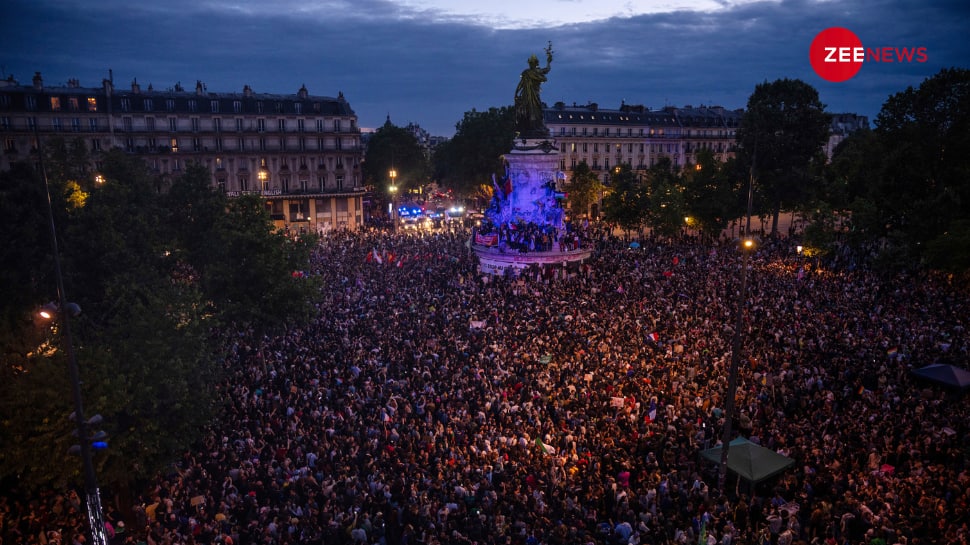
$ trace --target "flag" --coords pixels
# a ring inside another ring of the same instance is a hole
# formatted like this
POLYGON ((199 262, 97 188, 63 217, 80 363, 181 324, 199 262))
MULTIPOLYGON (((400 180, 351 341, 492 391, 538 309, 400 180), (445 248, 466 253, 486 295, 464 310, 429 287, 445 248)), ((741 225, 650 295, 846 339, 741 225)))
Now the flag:
POLYGON ((510 174, 506 176, 504 183, 504 194, 506 198, 512 193, 513 189, 511 176, 510 174))
POLYGON ((383 261, 380 255, 374 247, 372 254, 373 260, 377 262, 377 263, 382 265, 383 261))
POLYGON ((647 416, 650 422, 656 421, 657 411, 657 404, 655 400, 651 399, 648 409, 647 416))
POLYGON ((540 437, 537 436, 535 442, 536 445, 541 451, 544 454, 550 455, 551 454, 555 454, 556 450, 554 447, 544 444, 540 437))
POLYGON ((898 353, 898 347, 894 347, 887 350, 887 355, 891 358, 892 358, 896 357, 898 353))
POLYGON ((655 343, 659 341, 659 336, 656 332, 652 332, 647 335, 647 338, 651 341, 655 342, 655 343))
POLYGON ((797 278, 798 280, 802 280, 804 276, 804 269, 800 268, 797 273, 797 278))
POLYGON ((674 265, 678 265, 679 263, 679 257, 675 256, 672 259, 673 266, 674 265))
POLYGON ((372 262, 374 258, 374 253, 372 252, 368 252, 365 259, 365 262, 372 262))

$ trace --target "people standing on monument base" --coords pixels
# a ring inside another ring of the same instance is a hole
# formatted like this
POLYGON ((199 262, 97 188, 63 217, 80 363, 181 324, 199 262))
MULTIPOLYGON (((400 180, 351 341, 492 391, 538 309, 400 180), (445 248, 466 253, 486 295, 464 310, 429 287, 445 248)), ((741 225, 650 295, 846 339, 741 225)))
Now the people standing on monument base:
MULTIPOLYGON (((645 239, 637 250, 594 223, 583 240, 596 248, 589 263, 565 275, 525 274, 514 280, 480 275, 466 233, 333 232, 322 241, 310 273, 322 279, 318 319, 263 338, 245 330, 226 333, 225 419, 208 430, 206 439, 146 489, 145 527, 136 528, 128 506, 116 506, 130 539, 155 545, 199 543, 306 544, 657 544, 709 542, 732 544, 782 541, 847 545, 966 543, 969 523, 968 400, 912 378, 909 368, 924 361, 966 361, 970 299, 965 287, 932 272, 883 277, 876 271, 805 266, 786 240, 768 240, 752 255, 744 350, 738 391, 739 433, 797 460, 796 466, 758 486, 729 479, 729 490, 714 490, 715 468, 701 461, 698 451, 719 444, 726 369, 730 362, 738 257, 726 239, 713 244, 645 239)), ((32 503, 3 502, 3 538, 58 529, 67 544, 85 523, 80 511, 51 495, 32 503)))

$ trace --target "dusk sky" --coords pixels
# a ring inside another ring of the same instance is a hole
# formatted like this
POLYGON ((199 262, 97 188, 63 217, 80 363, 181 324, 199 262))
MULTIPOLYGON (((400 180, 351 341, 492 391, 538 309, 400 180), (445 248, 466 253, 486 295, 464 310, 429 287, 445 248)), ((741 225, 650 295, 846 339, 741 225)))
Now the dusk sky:
POLYGON ((743 108, 758 82, 797 77, 816 88, 829 113, 853 112, 875 118, 887 98, 949 67, 970 68, 970 5, 964 0, 943 1, 901 0, 785 0, 781 1, 713 0, 124 0, 1 0, 0 5, 0 76, 29 84, 34 72, 41 72, 46 86, 61 86, 74 77, 84 86, 97 86, 112 71, 116 87, 128 87, 136 79, 142 88, 171 89, 177 82, 190 89, 200 79, 211 92, 240 92, 248 84, 255 92, 294 93, 304 84, 312 95, 335 96, 342 91, 365 129, 381 126, 388 115, 396 126, 416 123, 436 135, 451 136, 466 110, 511 105, 518 78, 532 53, 543 59, 547 41, 553 43, 554 61, 541 95, 546 104, 596 102, 603 108, 617 108, 623 102, 649 107, 717 105, 731 109, 743 108), (926 47, 926 62, 864 63, 858 74, 846 82, 829 83, 815 74, 808 59, 809 46, 819 31, 836 26, 852 30, 867 48, 926 47))

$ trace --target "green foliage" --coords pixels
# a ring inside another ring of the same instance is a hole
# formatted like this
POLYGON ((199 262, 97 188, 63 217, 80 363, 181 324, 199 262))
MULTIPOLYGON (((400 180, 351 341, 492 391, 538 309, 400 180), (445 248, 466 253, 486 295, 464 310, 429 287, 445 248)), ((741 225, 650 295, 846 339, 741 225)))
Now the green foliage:
POLYGON ((736 171, 737 163, 733 158, 724 163, 717 161, 710 150, 704 149, 697 153, 697 164, 683 173, 684 200, 691 220, 691 228, 695 228, 708 238, 716 239, 727 226, 729 221, 744 214, 744 208, 740 196, 742 179, 746 179, 747 175, 736 171))
POLYGON ((465 113, 463 119, 456 126, 456 133, 452 139, 437 148, 433 160, 435 176, 439 183, 454 190, 459 195, 472 196, 480 186, 492 186, 492 176, 504 177, 504 165, 501 157, 512 149, 515 123, 514 109, 510 107, 493 108, 481 112, 474 110, 465 113))
POLYGON ((592 171, 586 161, 581 161, 572 171, 566 189, 568 196, 569 205, 574 214, 588 214, 592 203, 596 202, 606 187, 599 179, 596 173, 592 171))
POLYGON ((963 69, 944 69, 915 88, 911 87, 888 98, 877 117, 875 130, 856 133, 839 145, 826 174, 826 186, 823 199, 837 208, 844 207, 851 215, 851 230, 846 240, 855 247, 865 250, 880 248, 879 264, 885 266, 910 268, 925 263, 936 268, 951 270, 966 270, 967 248, 964 243, 964 220, 970 216, 970 71, 963 69))
POLYGON ((643 225, 649 204, 648 189, 631 169, 629 165, 620 165, 618 173, 615 169, 611 181, 611 191, 604 199, 603 205, 605 220, 616 224, 621 228, 627 231, 637 230, 643 225))
POLYGON ((645 220, 647 224, 655 234, 666 236, 673 236, 679 233, 685 226, 684 218, 688 215, 682 178, 675 170, 669 158, 664 157, 648 170, 646 177, 646 191, 648 196, 645 220))
MULTIPOLYGON (((198 439, 206 425, 219 416, 212 404, 221 371, 221 347, 210 338, 221 324, 254 323, 257 330, 277 326, 289 319, 304 319, 309 312, 308 301, 315 284, 311 278, 296 278, 292 272, 306 270, 315 237, 288 240, 275 230, 259 197, 230 200, 208 187, 209 173, 194 165, 163 196, 156 188, 168 186, 148 172, 143 162, 116 150, 103 156, 102 185, 85 178, 60 178, 74 175, 68 162, 78 160, 60 146, 52 146, 46 155, 51 193, 66 295, 84 311, 70 322, 86 415, 102 414, 110 448, 93 453, 99 480, 104 487, 124 487, 159 470, 198 439), (66 187, 87 193, 85 200, 75 199, 66 187)), ((80 482, 80 461, 66 456, 74 424, 66 418, 73 410, 62 317, 51 328, 29 318, 39 305, 57 299, 43 179, 25 164, 0 175, 0 205, 4 224, 14 236, 2 249, 0 316, 4 321, 0 377, 0 477, 15 477, 24 489, 80 482)))
POLYGON ((830 118, 819 99, 817 90, 805 82, 786 78, 757 85, 749 100, 737 134, 742 161, 753 165, 757 192, 765 194, 767 205, 757 208, 770 212, 773 217, 772 233, 776 233, 779 213, 783 206, 795 209, 810 199, 812 182, 811 163, 820 159, 820 150, 829 137, 830 118))
POLYGON ((415 136, 405 128, 394 126, 389 120, 374 133, 367 145, 366 156, 362 170, 364 178, 364 183, 385 195, 389 193, 388 189, 392 182, 389 171, 394 170, 397 175, 394 183, 399 187, 399 193, 423 187, 430 181, 431 170, 428 157, 415 136))

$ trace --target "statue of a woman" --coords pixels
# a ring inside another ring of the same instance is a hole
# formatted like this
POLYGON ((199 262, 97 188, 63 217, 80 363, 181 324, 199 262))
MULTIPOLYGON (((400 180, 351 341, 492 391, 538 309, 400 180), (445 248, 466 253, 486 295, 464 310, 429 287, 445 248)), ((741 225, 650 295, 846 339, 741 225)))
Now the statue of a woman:
POLYGON ((528 60, 529 67, 521 73, 520 80, 516 89, 514 102, 516 125, 516 131, 521 138, 548 136, 548 132, 544 124, 540 91, 541 86, 547 79, 546 74, 550 71, 550 67, 553 56, 551 41, 545 50, 547 61, 545 68, 540 68, 538 58, 533 54, 528 60))

